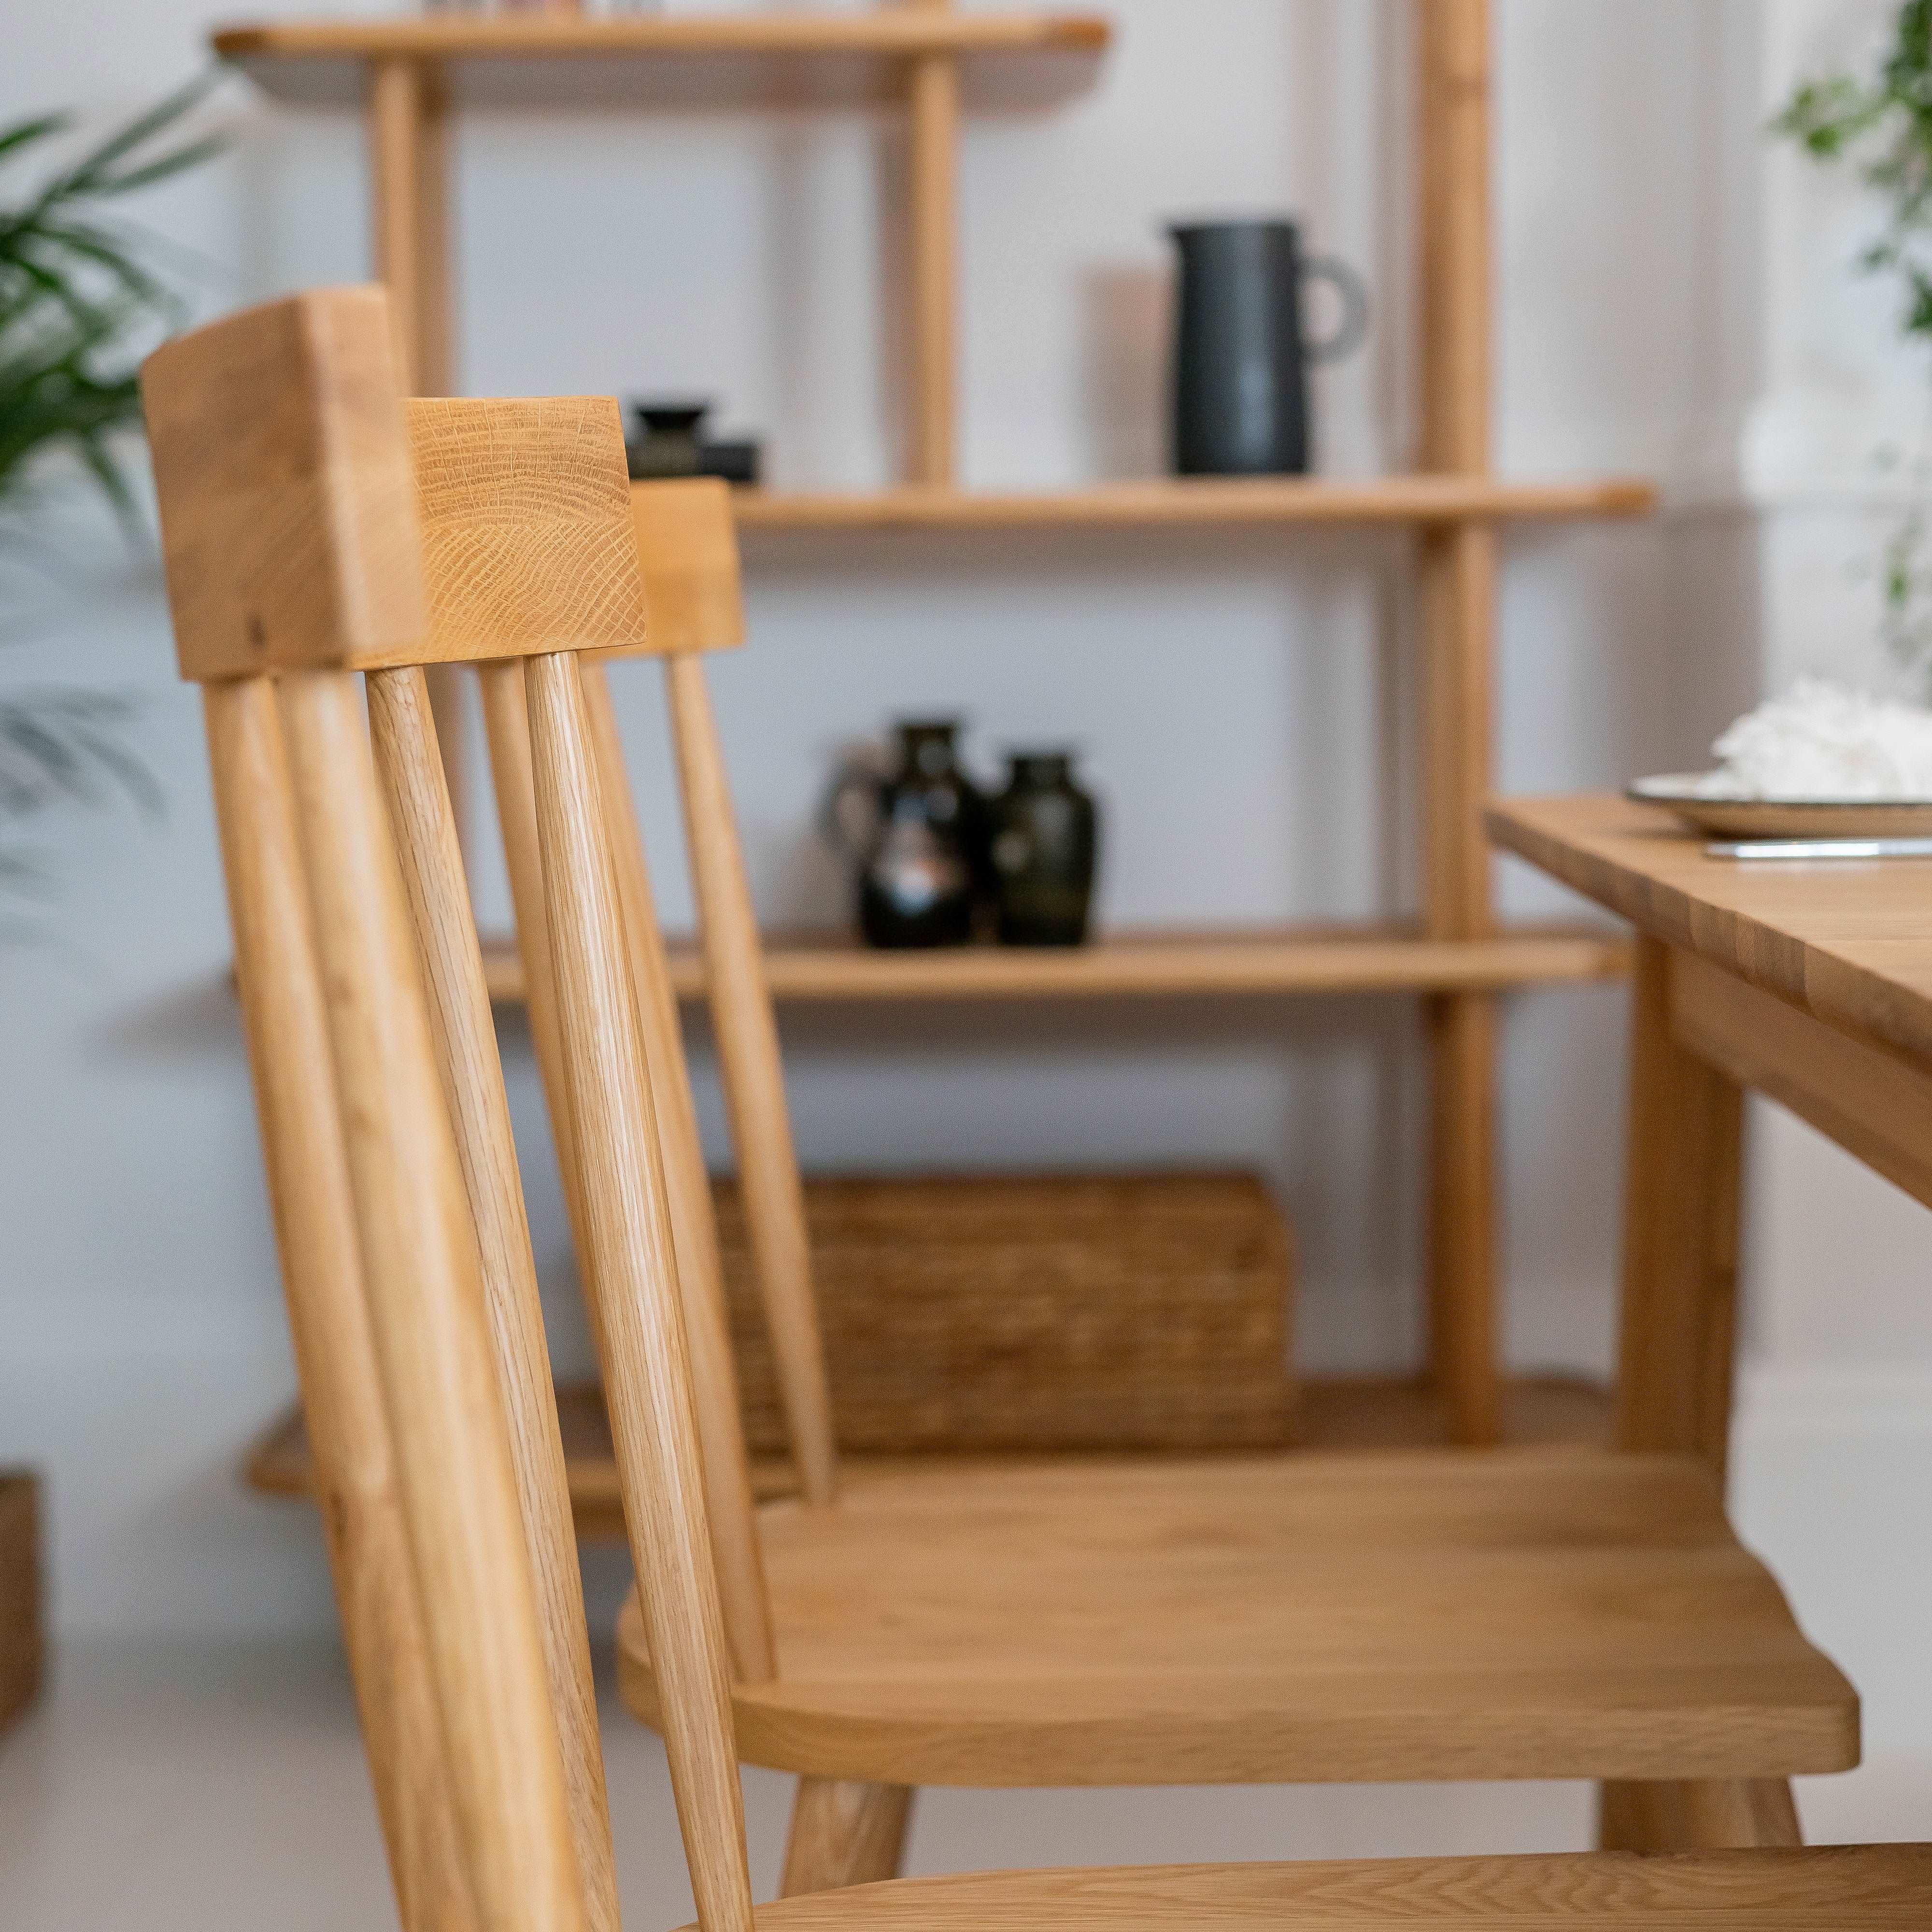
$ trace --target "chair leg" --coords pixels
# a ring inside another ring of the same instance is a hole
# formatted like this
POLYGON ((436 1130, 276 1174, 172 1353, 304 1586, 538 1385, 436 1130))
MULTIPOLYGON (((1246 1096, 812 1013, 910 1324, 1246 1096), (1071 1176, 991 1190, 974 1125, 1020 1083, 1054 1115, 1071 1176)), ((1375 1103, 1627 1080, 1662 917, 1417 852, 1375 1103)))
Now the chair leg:
POLYGON ((801 1775, 794 1804, 784 1864, 780 1895, 786 1898, 893 1878, 898 1874, 914 1793, 912 1787, 801 1775))
POLYGON ((1599 1842, 1603 1850, 1646 1853, 1800 1846, 1802 1839, 1789 1780, 1774 1778, 1643 1782, 1605 1782, 1600 1788, 1599 1842))

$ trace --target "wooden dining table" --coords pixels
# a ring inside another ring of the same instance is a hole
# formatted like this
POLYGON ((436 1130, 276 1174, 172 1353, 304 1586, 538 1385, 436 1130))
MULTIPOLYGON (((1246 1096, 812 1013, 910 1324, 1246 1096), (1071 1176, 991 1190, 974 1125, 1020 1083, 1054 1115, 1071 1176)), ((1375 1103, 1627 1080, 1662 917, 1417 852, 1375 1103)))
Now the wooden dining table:
POLYGON ((1932 1207, 1932 859, 1744 860, 1718 856, 1669 812, 1606 794, 1502 801, 1486 814, 1490 839, 1629 922, 1639 930, 1629 1058, 1618 1439, 1624 1448, 1698 1453, 1723 1473, 1732 1393, 1742 1094, 1751 1090, 1772 1097, 1923 1204, 1932 1207))

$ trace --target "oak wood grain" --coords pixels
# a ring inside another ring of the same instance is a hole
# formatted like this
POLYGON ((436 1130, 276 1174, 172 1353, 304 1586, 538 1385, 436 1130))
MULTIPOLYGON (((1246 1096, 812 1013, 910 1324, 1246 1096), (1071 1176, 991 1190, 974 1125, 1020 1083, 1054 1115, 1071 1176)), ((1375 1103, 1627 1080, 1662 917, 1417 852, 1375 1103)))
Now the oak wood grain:
POLYGON ((706 980, 732 1135, 792 1442, 807 1502, 821 1507, 834 1501, 838 1482, 830 1402, 816 1313, 802 1188, 786 1102, 782 1057, 728 784, 700 657, 679 654, 665 662, 685 826, 699 910, 706 980))
MULTIPOLYGON (((1438 1398, 1426 1382, 1411 1377, 1316 1378, 1302 1383, 1296 1440, 1304 1448, 1387 1449, 1438 1446, 1447 1435, 1438 1398)), ((556 1390, 579 1536, 623 1539, 620 1492, 602 1392, 594 1384, 568 1383, 556 1390)), ((1608 1390, 1580 1377, 1511 1378, 1505 1384, 1506 1438, 1517 1445, 1608 1447, 1614 1436, 1613 1402, 1608 1390)), ((268 1424, 250 1445, 243 1473, 250 1488, 288 1498, 307 1496, 312 1483, 309 1449, 300 1409, 296 1408, 268 1424)), ((798 1485, 788 1459, 754 1460, 750 1468, 754 1496, 760 1500, 795 1496, 798 1485)))
POLYGON ((1478 475, 1489 470, 1491 438, 1492 263, 1490 148, 1491 22, 1489 0, 1426 0, 1418 12, 1418 140, 1416 161, 1421 215, 1417 230, 1420 247, 1421 442, 1424 468, 1478 475))
POLYGON ((620 908, 643 1026, 643 1051, 657 1111, 700 1440, 710 1532, 718 1564, 721 1604, 736 1677, 764 1682, 776 1673, 726 1299, 722 1258, 676 1005, 657 920, 646 857, 608 688, 602 664, 586 664, 582 676, 620 908))
MULTIPOLYGON (((536 804, 524 665, 512 660, 479 666, 478 676, 494 798, 515 925, 514 953, 517 985, 525 1003, 573 1239, 580 1253, 584 1247, 586 1216, 567 1091, 536 804)), ((494 998, 500 998, 504 968, 484 952, 485 973, 494 998)))
POLYGON ((1111 38, 1112 25, 1103 15, 1090 14, 1006 9, 876 10, 818 9, 668 16, 588 16, 570 14, 292 21, 229 25, 215 29, 214 46, 224 56, 342 52, 362 56, 446 57, 465 50, 508 55, 519 52, 638 47, 674 51, 749 46, 790 51, 876 50, 904 56, 995 50, 1022 53, 1046 47, 1100 48, 1111 38))
MULTIPOLYGON (((425 218, 434 219, 436 193, 425 150, 430 70, 425 62, 399 54, 376 59, 369 65, 365 120, 371 200, 371 237, 376 276, 388 293, 400 388, 405 395, 424 393, 431 352, 425 350, 430 305, 446 302, 448 290, 430 288, 428 256, 432 244, 425 218)), ((430 392, 441 393, 440 382, 430 392)))
POLYGON ((523 1523, 536 1588, 551 1697, 556 1718, 580 1879, 591 1932, 616 1932, 619 1921, 614 1865, 581 1583, 538 1286, 506 1092, 459 844, 422 670, 410 668, 372 673, 366 686, 374 762, 382 787, 428 997, 432 1036, 474 1228, 523 1523))
MULTIPOLYGON (((1628 971, 1630 947, 1619 934, 1603 927, 1545 922, 1511 926, 1482 941, 1432 940, 1406 921, 1314 924, 1217 931, 1125 932, 1101 935, 1083 947, 1057 950, 977 946, 902 954, 864 948, 842 933, 778 932, 762 935, 769 992, 780 1003, 1036 1001, 1309 997, 1360 992, 1401 994, 1473 988, 1502 991, 1541 985, 1616 980, 1628 971)), ((486 941, 485 960, 494 998, 512 1003, 524 998, 524 975, 515 946, 486 941)), ((681 1000, 702 999, 706 987, 700 951, 681 934, 668 941, 672 983, 681 1000)))
POLYGON ((182 676, 200 681, 308 666, 414 662, 427 624, 412 476, 402 434, 398 372, 385 296, 376 288, 314 290, 240 312, 164 344, 142 364, 142 399, 155 472, 164 567, 182 676))
MULTIPOLYGON (((1428 0, 1417 14, 1421 390, 1419 468, 1478 478, 1491 469, 1492 290, 1490 85, 1491 26, 1488 0, 1428 0)), ((1431 1360, 1461 1443, 1493 1442, 1500 1428, 1500 1385, 1496 1358, 1496 1015, 1492 1000, 1460 992, 1432 1002, 1429 1019, 1431 1084, 1427 1243, 1431 1360)), ((1468 523, 1424 530, 1418 547, 1422 608, 1424 902, 1430 933, 1436 939, 1482 940, 1493 931, 1490 856, 1480 815, 1490 789, 1497 548, 1493 527, 1468 523)))
MULTIPOLYGON (((1713 1070, 1708 1077, 1744 1086, 1778 1100, 1922 1204, 1932 1205, 1932 1070, 1913 1067, 1810 1016, 1700 957, 1679 955, 1672 958, 1670 1022, 1682 1051, 1713 1070)), ((1720 1192, 1710 1208, 1714 1220, 1735 1227, 1735 1184, 1727 1204, 1720 1192)))
MULTIPOLYGON (((1656 1781, 1636 1832, 1746 1834, 1789 1835, 1786 1773, 1843 1767, 1856 1756, 1856 1700, 1801 1636, 1773 1580, 1732 1538, 1710 1474, 1689 1460, 1570 1453, 914 1466, 866 1471, 833 1508, 782 1503, 761 1517, 782 1675, 730 1688, 648 1038, 669 1010, 668 978, 646 1007, 636 982, 656 935, 624 908, 601 760, 572 632, 562 650, 526 644, 524 738, 507 743, 520 837, 536 852, 569 1160, 641 1600, 626 1618, 627 1690, 664 1730, 700 1924, 710 1932, 752 1932, 736 1755, 883 1784, 1584 1775, 1656 1781)), ((519 1210, 490 1196, 514 1184, 483 1011, 483 985, 420 679, 379 679, 374 702, 394 805, 386 814, 342 621, 279 680, 289 756, 283 908, 306 885, 308 936, 280 958, 308 987, 309 1037, 326 1042, 338 1172, 344 1175, 358 1287, 385 1422, 445 1775, 477 1924, 488 1932, 581 1932, 586 1926, 543 1628, 490 1325, 489 1270, 526 1298, 519 1210), (392 830, 400 827, 417 902, 419 956, 392 830)), ((1014 1875, 815 1894, 764 1912, 994 1919, 1106 1924, 1268 1913, 1282 1924, 1384 1923, 1391 1909, 1489 1922, 1680 1922, 1716 1903, 1736 1924, 1796 1898, 1812 1923, 1922 1923, 1924 1855, 1903 1850, 1754 1864, 1600 1860, 1014 1875)), ((609 499, 590 518, 560 514, 524 587, 460 584, 482 627, 632 598, 633 576, 599 556, 609 499)), ((728 829, 728 805, 698 660, 673 659, 673 704, 688 806, 728 829)), ((884 1862, 904 1820, 896 1799, 874 1789, 817 1807, 820 1853, 854 1876, 884 1862)), ((446 475, 442 526, 472 531, 506 464, 490 442, 470 497, 446 475)), ((736 953, 758 956, 734 840, 712 850, 736 953)), ((501 501, 567 496, 575 457, 536 437, 520 446, 545 474, 501 501)), ((284 381, 316 388, 301 357, 276 350, 284 381)), ((532 1402, 544 1394, 528 1352, 512 1372, 532 1402)), ((518 545, 485 536, 483 578, 518 545)), ((240 695, 211 706, 211 718, 248 718, 240 695)), ((498 713, 520 682, 492 674, 498 713)), ((766 1150, 797 1186, 788 1142, 766 1150)), ((782 1120, 776 1074, 760 1098, 782 1120)), ((258 776, 277 754, 256 732, 258 776)))
POLYGON ((962 15, 934 19, 901 18, 868 8, 758 9, 698 14, 592 16, 556 9, 507 15, 250 22, 218 28, 213 45, 275 98, 306 105, 364 107, 366 68, 385 58, 416 59, 437 70, 454 106, 640 111, 903 110, 906 65, 923 55, 943 54, 958 62, 965 104, 976 110, 1005 112, 1048 108, 1091 87, 1112 32, 1111 22, 1099 14, 974 8, 962 15))
POLYGON ((1706 856, 1704 842, 1663 811, 1605 794, 1498 802, 1486 814, 1492 838, 1668 944, 1704 958, 1824 1022, 1920 1067, 1932 1064, 1932 946, 1922 910, 1932 890, 1932 861, 1909 860, 1754 866, 1706 856))
POLYGON ((898 1877, 910 1820, 913 1792, 908 1787, 807 1776, 800 1778, 790 1823, 780 1882, 781 1897, 829 1891, 898 1877))
MULTIPOLYGON (((908 82, 908 147, 906 178, 910 386, 907 406, 906 481, 929 488, 950 488, 955 479, 957 394, 958 152, 962 117, 960 76, 956 60, 946 52, 924 52, 910 63, 908 82)), ((901 10, 942 17, 950 11, 949 0, 910 0, 901 10)))
POLYGON ((1736 1316, 1738 1216, 1743 1100, 1738 1084, 1702 1054, 1686 1049, 1672 1016, 1673 958, 1660 941, 1640 939, 1634 990, 1624 1202, 1618 1394, 1619 1445, 1631 1450, 1692 1454, 1703 1458, 1721 1486, 1727 1465, 1736 1316))
POLYGON ((1642 1853, 1797 1847, 1803 1843, 1790 1783, 1784 1778, 1609 1784, 1602 1789, 1598 1838, 1602 1850, 1642 1853))
POLYGON ((1451 526, 1460 523, 1627 518, 1646 514, 1655 506, 1654 486, 1636 477, 1542 482, 1484 476, 1412 473, 1365 479, 1324 478, 1166 478, 1106 483, 1052 492, 974 491, 908 484, 868 493, 740 489, 733 496, 740 528, 754 533, 923 531, 1120 530, 1220 526, 1378 525, 1451 526))
MULTIPOLYGON (((408 395, 443 396, 456 392, 456 321, 450 198, 452 128, 434 64, 393 57, 370 64, 365 115, 374 272, 388 295, 402 388, 408 395)), ((428 682, 460 842, 468 844, 470 791, 466 740, 461 729, 466 689, 459 672, 437 665, 428 672, 428 682)))
POLYGON ((644 643, 647 622, 632 517, 621 422, 614 399, 606 397, 512 400, 419 398, 406 405, 430 623, 418 662, 472 662, 556 650, 634 646, 644 643))
POLYGON ((359 691, 348 673, 286 674, 279 688, 326 1002, 371 1332, 390 1426, 457 1821, 483 1927, 579 1932, 584 1926, 559 1736, 468 1201, 434 1058, 430 1023, 400 880, 375 778, 359 691))
POLYGON ((1706 1926, 1737 1932, 1900 1932, 1922 1927, 1932 1888, 1932 1846, 1892 1845, 1640 1858, 1613 1855, 1318 1862, 962 1874, 783 1899, 759 1908, 758 1932, 982 1932, 982 1928, 1049 1924, 1064 1932, 1146 1932, 1180 1924, 1269 1932, 1413 1932, 1435 1925, 1491 1932, 1681 1932, 1706 1926))
POLYGON ((385 1411, 366 1302, 328 1028, 302 870, 285 743, 272 683, 267 677, 210 683, 202 692, 208 742, 242 1007, 284 1298, 306 1418, 304 1477, 319 1506, 364 1742, 405 1932, 471 1932, 478 1922, 460 1850, 429 1658, 428 1631, 410 1556, 392 1430, 385 1411))
POLYGON ((712 478, 633 484, 634 524, 649 612, 647 648, 657 655, 707 652, 742 644, 745 635, 740 568, 731 494, 724 482, 712 478))
POLYGON ((595 1302, 596 1334, 654 1678, 664 1684, 664 1733, 694 1894, 705 1932, 741 1932, 752 1916, 741 1796, 730 1732, 728 1657, 710 1537, 659 1133, 643 1051, 628 956, 608 848, 607 817, 575 656, 536 656, 525 667, 536 799, 568 1091, 586 1219, 584 1262, 595 1302))
MULTIPOLYGON (((782 1670, 773 1685, 740 1688, 735 1700, 740 1750, 749 1761, 830 1777, 974 1785, 1566 1777, 1750 1778, 1847 1768, 1858 1756, 1857 1699, 1838 1671, 1804 1640, 1773 1578, 1733 1538, 1709 1474, 1689 1459, 1503 1449, 1481 1452, 851 1466, 834 1511, 773 1503, 760 1512, 782 1670)), ((648 1717, 655 1694, 628 1614, 620 1634, 626 1697, 648 1717)))

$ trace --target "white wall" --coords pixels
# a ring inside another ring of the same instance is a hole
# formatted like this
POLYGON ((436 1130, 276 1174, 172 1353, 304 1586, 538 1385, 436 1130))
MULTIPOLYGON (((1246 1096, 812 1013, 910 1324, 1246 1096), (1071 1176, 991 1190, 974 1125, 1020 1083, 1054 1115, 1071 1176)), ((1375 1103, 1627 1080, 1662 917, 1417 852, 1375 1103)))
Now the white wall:
MULTIPOLYGON (((50 830, 55 943, 0 952, 0 1457, 40 1463, 52 1483, 55 1616, 68 1635, 320 1628, 332 1616, 313 1524, 238 1491, 236 1454, 291 1389, 237 1029, 195 701, 174 682, 155 574, 80 507, 62 518, 68 577, 39 586, 5 674, 137 692, 142 746, 169 794, 164 824, 75 818, 50 830)), ((1797 610, 1778 560, 1840 540, 1747 490, 1738 458, 1837 334, 1784 322, 1837 274, 1820 256, 1843 201, 1761 158, 1756 135, 1779 62, 1833 52, 1859 8, 1715 0, 1499 0, 1500 457, 1516 474, 1640 466, 1677 480, 1678 510, 1648 526, 1538 531, 1512 539, 1504 604, 1497 758, 1504 790, 1573 788, 1691 759, 1756 688, 1762 614, 1797 610)), ((1399 540, 1224 536, 766 548, 752 591, 754 648, 719 670, 717 694, 762 906, 774 920, 833 912, 839 884, 808 832, 809 803, 835 748, 901 709, 964 710, 982 758, 1016 736, 1076 736, 1108 805, 1103 914, 1120 923, 1369 913, 1412 902, 1412 679, 1399 540)), ((1409 260, 1400 4, 1354 0, 1112 0, 1118 45, 1094 95, 1046 119, 975 126, 964 154, 964 463, 971 482, 1054 484, 1157 460, 1162 217, 1204 208, 1291 206, 1376 284, 1379 326, 1371 352, 1321 380, 1327 466, 1371 470, 1406 446, 1409 260)), ((890 474, 895 421, 881 368, 896 325, 878 309, 875 133, 859 123, 656 123, 592 116, 472 122, 460 145, 464 383, 481 393, 695 387, 725 396, 730 422, 769 433, 777 479, 866 485, 890 474)), ((1412 1016, 1396 1004, 1341 1002, 1277 1010, 1024 1022, 1000 1037, 932 1016, 794 1034, 792 1098, 804 1156, 818 1168, 1242 1160, 1277 1180, 1303 1239, 1305 1358, 1331 1366, 1413 1360, 1420 1125, 1412 1016)), ((1601 989, 1527 995, 1509 1009, 1504 1097, 1509 1352, 1519 1364, 1606 1365, 1619 1138, 1622 996, 1601 989)), ((153 219, 208 258, 208 309, 365 272, 362 155, 352 124, 272 112, 236 89, 233 157, 154 198, 153 219)), ((1772 1365, 1932 1356, 1912 1222, 1872 1184, 1815 1176, 1758 1220, 1756 1346, 1772 1365), (1815 1295, 1816 1252, 1870 1292, 1815 1295)), ((71 100, 102 116, 153 95, 196 64, 213 0, 92 0, 9 19, 0 114, 71 100)), ((510 1068, 560 1354, 584 1357, 526 1044, 513 1038, 510 1068)), ((632 675, 633 758, 672 922, 687 903, 654 692, 632 675)), ((1510 867, 1502 887, 1513 910, 1570 910, 1553 887, 1510 867)), ((1768 1516, 1800 1596, 1823 1552, 1768 1516)), ((1847 606, 1805 646, 1828 655, 1866 614, 1847 606)), ((1796 1129, 1762 1136, 1773 1176, 1796 1129)))

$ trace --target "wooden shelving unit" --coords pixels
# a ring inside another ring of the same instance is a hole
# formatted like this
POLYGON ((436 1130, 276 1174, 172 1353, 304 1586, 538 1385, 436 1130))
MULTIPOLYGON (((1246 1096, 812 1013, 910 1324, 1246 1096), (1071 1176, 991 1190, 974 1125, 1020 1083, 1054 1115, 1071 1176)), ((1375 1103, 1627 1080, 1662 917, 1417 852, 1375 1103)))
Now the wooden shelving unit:
MULTIPOLYGON (((1441 1440, 1447 1420, 1440 1396, 1422 1380, 1394 1377, 1315 1378, 1302 1385, 1294 1446, 1307 1450, 1414 1448, 1441 1440)), ((615 1459, 602 1391, 595 1384, 559 1384, 556 1392, 573 1514, 579 1535, 587 1539, 621 1540, 625 1534, 615 1459)), ((1508 1438, 1518 1444, 1607 1447, 1612 1438, 1612 1406, 1608 1390, 1580 1377, 1541 1376, 1513 1378, 1501 1385, 1508 1438)), ((250 1446, 243 1464, 244 1480, 257 1492, 290 1498, 310 1496, 313 1477, 305 1429, 298 1407, 278 1418, 250 1446)), ((796 1480, 789 1462, 758 1460, 751 1466, 753 1492, 760 1501, 796 1494, 796 1480)))
POLYGON ((214 48, 274 98, 294 105, 362 107, 374 68, 390 61, 433 64, 439 98, 453 106, 587 107, 692 111, 812 108, 848 110, 895 104, 904 97, 908 61, 943 57, 957 74, 962 105, 975 112, 1038 111, 1088 88, 1112 35, 1109 22, 1098 15, 1001 10, 961 13, 918 4, 875 12, 789 10, 764 14, 582 17, 561 13, 262 23, 218 29, 214 48))
POLYGON ((1485 477, 1418 475, 1352 481, 1316 478, 1165 479, 1117 483, 1054 493, 974 493, 911 485, 873 493, 784 493, 745 489, 736 494, 736 518, 744 531, 998 530, 1222 526, 1447 526, 1478 518, 1496 523, 1633 516, 1649 511, 1656 500, 1654 487, 1642 478, 1606 478, 1574 482, 1508 482, 1485 477))
MULTIPOLYGON (((1433 994, 1618 979, 1628 972, 1629 948, 1620 935, 1602 928, 1519 926, 1479 941, 1433 940, 1415 926, 1392 923, 1194 932, 1120 933, 1076 950, 1034 950, 986 946, 920 952, 871 951, 838 934, 769 935, 766 944, 767 980, 780 1003, 830 1004, 884 1000, 903 1003, 1315 996, 1380 992, 1433 994)), ((485 968, 493 999, 511 1005, 524 998, 523 970, 513 940, 485 943, 485 968)), ((696 1004, 705 994, 701 959, 692 942, 671 942, 673 982, 681 1000, 696 1004)))
MULTIPOLYGON (((422 394, 456 389, 446 162, 451 116, 468 107, 619 106, 634 111, 891 110, 907 132, 900 292, 910 354, 900 485, 870 494, 745 492, 739 505, 748 560, 878 533, 1142 532, 1396 526, 1413 531, 1423 627, 1422 916, 1415 926, 1342 932, 1126 936, 1054 958, 986 952, 895 959, 812 940, 774 947, 773 989, 786 1002, 1396 993, 1423 998, 1429 1019, 1431 1106, 1427 1283, 1436 1405, 1459 1441, 1488 1442, 1503 1432, 1506 1407, 1495 1360, 1495 1019, 1497 998, 1514 986, 1600 979, 1624 969, 1622 947, 1598 935, 1499 930, 1480 814, 1490 789, 1494 612, 1501 528, 1527 520, 1640 514, 1653 500, 1648 485, 1628 478, 1517 483, 1492 474, 1490 429, 1492 349, 1488 0, 1416 0, 1422 429, 1411 473, 1360 482, 1316 478, 1127 482, 1044 494, 964 493, 956 478, 958 149, 965 114, 1049 109, 1093 85, 1112 32, 1099 15, 952 7, 949 0, 883 0, 872 9, 613 18, 450 16, 233 26, 214 35, 215 49, 281 100, 359 110, 368 128, 377 273, 390 290, 406 378, 422 394)), ((686 993, 695 989, 694 962, 679 966, 686 993)))

